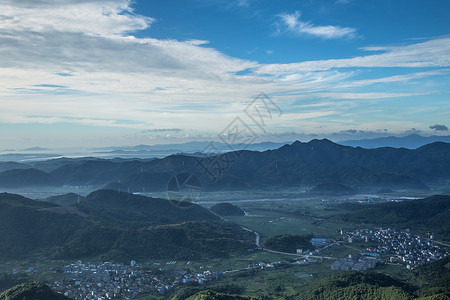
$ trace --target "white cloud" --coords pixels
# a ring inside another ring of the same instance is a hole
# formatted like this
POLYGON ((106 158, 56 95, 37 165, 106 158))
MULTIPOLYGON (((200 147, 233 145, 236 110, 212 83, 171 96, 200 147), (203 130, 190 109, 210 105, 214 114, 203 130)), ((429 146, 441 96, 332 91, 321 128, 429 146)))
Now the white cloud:
POLYGON ((337 68, 375 68, 382 67, 386 68, 401 67, 413 68, 426 67, 450 67, 450 37, 444 37, 420 43, 394 47, 378 47, 379 51, 384 51, 384 53, 352 57, 354 58, 321 60, 287 64, 270 64, 262 66, 255 71, 260 74, 276 74, 281 75, 286 74, 308 72, 322 71, 337 68))
POLYGON ((0 5, 0 11, 3 16, 4 21, 0 23, 0 30, 39 32, 82 32, 82 33, 102 36, 121 35, 148 28, 155 19, 134 14, 130 6, 130 0, 104 0, 74 1, 67 0, 65 1, 3 1, 0 5))
POLYGON ((357 80, 344 85, 343 87, 351 87, 367 85, 381 83, 391 83, 396 82, 405 83, 415 79, 419 79, 432 76, 440 75, 444 75, 450 73, 450 69, 446 69, 442 70, 437 70, 421 72, 417 72, 408 74, 391 76, 381 78, 361 80, 357 80))
MULTIPOLYGON (((37 1, 0 1, 0 123, 41 123, 45 124, 68 123, 142 130, 153 128, 193 128, 192 137, 198 133, 212 135, 219 132, 243 110, 246 102, 261 91, 272 93, 285 113, 275 127, 287 129, 310 124, 314 130, 320 128, 321 118, 342 116, 348 107, 356 108, 363 99, 372 100, 415 96, 425 94, 415 91, 384 92, 365 90, 364 93, 347 89, 342 93, 341 88, 349 88, 378 83, 405 82, 429 76, 448 74, 448 70, 434 70, 374 79, 352 80, 359 71, 354 69, 377 67, 440 67, 450 65, 450 37, 442 37, 432 40, 398 47, 373 47, 363 49, 382 52, 358 57, 282 64, 265 64, 229 56, 209 46, 207 41, 194 39, 185 41, 133 37, 136 31, 148 28, 157 20, 135 14, 128 1, 77 0, 37 1), (291 103, 312 99, 316 102, 296 106, 291 103)), ((286 19, 287 25, 295 29, 302 22, 303 29, 323 38, 328 36, 345 37, 341 27, 315 26, 303 22, 295 16, 286 19)))
POLYGON ((287 28, 288 31, 298 34, 303 34, 312 36, 324 39, 334 39, 351 38, 355 38, 357 32, 355 28, 330 25, 320 26, 315 25, 308 21, 301 21, 301 13, 297 11, 293 14, 284 13, 279 15, 280 19, 287 28))
POLYGON ((236 3, 237 6, 242 7, 248 7, 250 4, 250 0, 237 0, 236 3))
POLYGON ((353 0, 337 0, 336 3, 337 4, 341 4, 346 5, 344 4, 348 4, 353 0))

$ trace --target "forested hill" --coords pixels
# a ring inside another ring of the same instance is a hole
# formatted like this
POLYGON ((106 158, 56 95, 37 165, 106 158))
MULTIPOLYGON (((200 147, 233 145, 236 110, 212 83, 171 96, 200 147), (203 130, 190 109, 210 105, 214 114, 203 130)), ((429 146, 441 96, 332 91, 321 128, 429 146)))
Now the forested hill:
POLYGON ((449 299, 450 295, 450 257, 447 257, 442 260, 420 266, 417 270, 412 271, 413 282, 405 282, 405 278, 399 278, 378 273, 366 272, 359 272, 355 271, 335 274, 324 278, 312 285, 299 299, 334 299, 339 300, 350 299, 373 300, 371 299, 402 300, 414 300, 449 299))
POLYGON ((361 223, 409 228, 424 231, 433 230, 433 233, 438 234, 442 237, 450 237, 450 196, 446 195, 437 195, 428 198, 415 200, 409 200, 402 202, 391 202, 373 205, 361 205, 359 210, 354 212, 338 216, 340 218, 348 222, 357 223, 361 223))
POLYGON ((238 252, 243 252, 254 245, 254 236, 233 223, 218 222, 219 218, 207 210, 195 205, 184 208, 179 207, 166 200, 156 199, 111 191, 101 190, 90 195, 76 206, 58 206, 51 203, 36 201, 17 195, 4 193, 0 195, 0 251, 3 259, 19 259, 41 254, 51 258, 62 259, 98 258, 108 260, 151 259, 184 259, 222 257, 238 252))
POLYGON ((108 224, 131 228, 140 228, 153 225, 170 224, 192 221, 218 221, 220 218, 206 209, 198 205, 194 204, 183 207, 178 206, 170 201, 166 200, 110 190, 99 190, 90 194, 82 201, 76 205, 80 210, 94 218, 108 224))
POLYGON ((215 156, 172 155, 162 159, 141 160, 135 159, 116 159, 110 160, 90 158, 73 160, 67 159, 53 160, 25 165, 16 168, 14 164, 10 164, 11 170, 5 165, 0 173, 0 187, 14 187, 56 185, 97 185, 129 192, 165 190, 171 178, 179 173, 188 172, 198 177, 205 189, 243 189, 263 187, 289 187, 305 185, 346 186, 349 191, 373 187, 400 189, 428 189, 425 183, 450 178, 450 143, 437 142, 412 150, 401 148, 388 148, 366 149, 339 145, 326 140, 313 140, 307 143, 297 142, 276 149, 262 152, 252 151, 237 151, 215 156))
POLYGON ((38 282, 34 282, 28 283, 18 285, 0 294, 0 300, 69 300, 70 298, 52 291, 46 284, 38 282))

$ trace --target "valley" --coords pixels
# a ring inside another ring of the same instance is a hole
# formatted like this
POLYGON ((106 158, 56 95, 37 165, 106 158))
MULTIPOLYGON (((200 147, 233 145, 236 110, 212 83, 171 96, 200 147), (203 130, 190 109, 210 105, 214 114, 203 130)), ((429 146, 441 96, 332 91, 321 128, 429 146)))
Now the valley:
MULTIPOLYGON (((234 246, 228 251, 211 255, 207 248, 188 258, 179 252, 170 252, 166 247, 163 253, 151 256, 142 255, 144 249, 131 240, 126 240, 133 247, 125 249, 126 256, 115 251, 115 255, 96 255, 92 250, 97 248, 94 243, 91 250, 78 252, 72 259, 54 257, 50 259, 45 250, 36 251, 19 259, 3 259, 1 273, 27 280, 40 280, 49 283, 57 291, 74 290, 67 295, 75 295, 75 279, 68 278, 65 270, 68 265, 76 264, 75 256, 96 265, 108 261, 130 267, 130 261, 135 260, 137 265, 143 267, 142 272, 150 272, 152 278, 162 277, 146 288, 137 288, 137 292, 121 294, 123 297, 132 295, 145 299, 163 299, 174 297, 181 291, 194 284, 193 290, 235 285, 238 278, 239 293, 243 295, 263 295, 269 288, 265 282, 270 278, 284 284, 289 281, 289 287, 271 295, 294 295, 297 288, 306 288, 318 280, 336 272, 331 270, 334 262, 351 257, 356 258, 370 248, 382 244, 375 241, 361 239, 349 242, 349 236, 366 229, 375 230, 380 224, 355 222, 340 216, 351 216, 368 208, 390 205, 405 205, 419 201, 420 195, 415 193, 394 195, 355 195, 319 196, 291 191, 234 191, 229 193, 221 192, 205 192, 195 203, 207 209, 218 203, 230 203, 244 211, 244 215, 224 216, 221 222, 238 224, 250 231, 232 234, 246 243, 242 250, 236 251, 238 247, 234 246), (302 249, 303 253, 275 251, 264 244, 272 237, 286 235, 326 238, 326 244, 308 249, 302 249), (198 276, 206 271, 214 276, 210 277, 198 276), (307 274, 300 279, 294 274, 307 274), (256 237, 256 232, 260 248, 255 244, 256 237)), ((91 203, 81 201, 77 206, 80 211, 95 216, 96 222, 106 223, 112 215, 116 225, 138 228, 152 224, 161 224, 154 217, 142 215, 145 201, 153 198, 110 191, 93 192, 86 199, 91 199, 91 203), (102 203, 104 198, 108 198, 106 211, 102 203), (133 207, 139 208, 141 212, 133 211, 133 207)), ((394 254, 384 253, 378 256, 376 271, 393 275, 406 272, 408 264, 397 258, 393 264, 390 259, 394 254)), ((448 235, 440 235, 438 227, 432 238, 437 242, 442 242, 442 251, 447 251, 448 235)), ((399 225, 398 230, 408 230, 413 234, 430 234, 411 224, 408 228, 399 225)), ((37 202, 20 199, 22 205, 48 206, 47 202, 37 202)), ((199 241, 204 239, 204 227, 192 227, 198 235, 199 241)), ((83 283, 94 287, 98 284, 81 277, 79 289, 83 283)), ((159 253, 157 248, 145 246, 145 252, 159 253)), ((224 232, 218 231, 213 234, 215 241, 224 232)), ((91 231, 87 235, 83 233, 83 240, 89 239, 89 234, 99 234, 91 231)), ((100 237, 105 234, 110 237, 110 232, 100 231, 100 237)), ((56 219, 62 214, 51 213, 56 219)), ((450 199, 444 198, 442 203, 449 203, 450 199)), ((137 235, 138 240, 142 243, 143 236, 137 235)), ((148 193, 155 197, 164 194, 148 193)), ((104 292, 110 296, 113 289, 104 292)), ((142 277, 134 276, 133 282, 142 277)), ((177 248, 180 241, 177 234, 177 248)), ((224 240, 212 247, 218 247, 224 240)), ((155 235, 151 240, 158 240, 155 235)), ((100 280, 102 286, 106 283, 100 280)), ((199 218, 204 219, 208 214, 199 218)))
MULTIPOLYGON (((26 163, 1 163, 3 170, 0 174, 0 259, 0 289, 5 290, 19 283, 37 281, 46 283, 54 291, 75 299, 186 299, 208 290, 214 293, 236 294, 257 299, 314 299, 315 289, 320 289, 324 294, 345 292, 332 280, 349 277, 354 284, 344 288, 350 295, 360 288, 371 294, 399 295, 407 299, 419 299, 425 295, 447 295, 449 290, 444 283, 420 279, 426 265, 437 265, 448 259, 450 239, 450 207, 448 161, 448 145, 444 143, 429 144, 415 150, 384 148, 370 150, 337 145, 327 140, 314 140, 308 143, 297 142, 264 152, 246 151, 207 157, 198 156, 174 155, 161 159, 99 159, 95 158, 59 159, 26 163), (387 278, 393 278, 394 285, 387 285, 387 278)), ((440 271, 445 279, 450 277, 445 268, 440 271)))

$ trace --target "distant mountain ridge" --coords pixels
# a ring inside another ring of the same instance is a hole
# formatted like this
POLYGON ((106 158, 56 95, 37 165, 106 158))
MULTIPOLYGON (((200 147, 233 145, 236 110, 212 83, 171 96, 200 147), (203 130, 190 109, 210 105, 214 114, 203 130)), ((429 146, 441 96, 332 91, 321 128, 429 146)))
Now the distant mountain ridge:
POLYGON ((402 137, 390 136, 371 139, 349 140, 343 140, 338 142, 338 144, 348 146, 356 147, 360 147, 368 149, 373 149, 383 147, 404 148, 411 149, 415 149, 430 143, 439 142, 443 142, 450 143, 450 135, 446 136, 437 136, 435 135, 426 137, 416 134, 413 134, 402 137))
POLYGON ((8 187, 80 185, 88 185, 105 186, 110 189, 133 192, 154 191, 165 191, 171 178, 180 173, 191 173, 198 177, 204 189, 227 189, 284 188, 304 186, 347 186, 349 191, 369 188, 410 189, 428 190, 426 183, 450 178, 450 143, 436 142, 413 150, 402 148, 388 148, 366 149, 340 145, 325 139, 304 143, 297 141, 289 145, 285 145, 277 149, 260 152, 256 151, 236 151, 214 156, 171 155, 162 159, 98 159, 92 158, 71 160, 67 159, 51 160, 34 164, 32 169, 17 169, 0 172, 0 187, 8 187))

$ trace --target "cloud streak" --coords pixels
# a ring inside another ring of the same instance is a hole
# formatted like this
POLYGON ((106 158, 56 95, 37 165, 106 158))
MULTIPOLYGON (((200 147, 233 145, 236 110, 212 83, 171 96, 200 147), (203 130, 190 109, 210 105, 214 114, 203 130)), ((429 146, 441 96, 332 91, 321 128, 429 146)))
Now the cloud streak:
POLYGON ((404 46, 388 47, 380 47, 380 51, 384 51, 384 53, 361 56, 357 56, 352 58, 309 61, 287 64, 270 64, 264 65, 255 70, 258 74, 276 74, 280 75, 292 73, 323 71, 340 68, 389 68, 400 67, 413 68, 436 67, 450 67, 450 37, 441 38, 419 43, 404 46))
POLYGON ((302 21, 300 12, 296 11, 295 13, 291 14, 285 13, 278 15, 283 25, 287 31, 292 32, 296 34, 307 35, 323 39, 343 39, 345 38, 350 39, 355 38, 357 34, 357 29, 349 27, 344 27, 332 25, 327 25, 323 26, 315 25, 308 21, 302 21))
MULTIPOLYGON (((37 1, 25 0, 0 2, 0 89, 0 124, 40 123, 45 124, 67 123, 130 129, 142 131, 152 128, 158 132, 190 128, 197 133, 209 136, 219 132, 233 119, 241 113, 247 102, 262 91, 270 93, 285 113, 276 126, 286 131, 303 126, 320 132, 325 119, 335 127, 350 107, 354 115, 369 102, 397 100, 434 93, 429 89, 424 91, 371 89, 373 84, 385 86, 394 83, 407 83, 427 77, 448 75, 450 63, 450 37, 443 37, 399 46, 363 48, 363 55, 349 58, 308 61, 281 64, 263 63, 229 56, 213 48, 204 40, 192 39, 184 41, 170 39, 140 38, 134 35, 138 31, 149 28, 159 20, 135 14, 128 0, 82 0, 37 1), (402 67, 414 69, 408 74, 384 76, 373 79, 355 79, 362 69, 402 67), (423 67, 435 69, 429 70, 415 70, 423 67), (331 116, 337 120, 331 123, 331 116)), ((317 26, 301 20, 300 13, 280 16, 288 30, 302 30, 304 34, 324 39, 355 37, 356 29, 335 26, 317 26)), ((340 125, 342 129, 358 127, 356 121, 348 125, 340 125)), ((407 122, 402 124, 409 128, 420 125, 407 122)), ((366 126, 381 126, 377 122, 366 126)), ((444 122, 437 119, 432 122, 444 122)))

